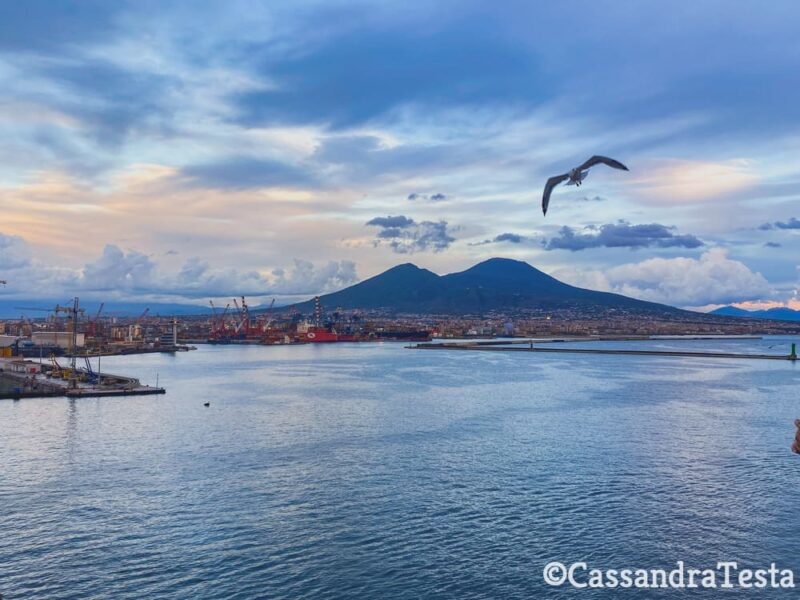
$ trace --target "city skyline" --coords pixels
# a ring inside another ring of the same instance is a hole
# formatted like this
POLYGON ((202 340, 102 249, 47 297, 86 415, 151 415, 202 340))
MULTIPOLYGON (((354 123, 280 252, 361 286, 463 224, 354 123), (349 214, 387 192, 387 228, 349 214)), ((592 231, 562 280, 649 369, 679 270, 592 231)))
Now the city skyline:
POLYGON ((797 60, 800 52, 787 1, 763 6, 710 2, 688 9, 681 4, 571 2, 545 7, 516 3, 403 3, 312 2, 195 4, 33 2, 0 7, 0 128, 4 141, 0 163, 0 278, 9 281, 0 298, 60 297, 76 294, 90 298, 201 303, 245 291, 252 296, 290 298, 335 291, 407 261, 439 273, 455 272, 494 255, 522 260, 568 283, 683 307, 800 305, 797 297, 800 238, 799 149, 798 110, 797 60), (546 220, 538 207, 544 180, 596 153, 617 157, 632 169, 623 175, 594 170, 582 188, 557 188, 546 220))

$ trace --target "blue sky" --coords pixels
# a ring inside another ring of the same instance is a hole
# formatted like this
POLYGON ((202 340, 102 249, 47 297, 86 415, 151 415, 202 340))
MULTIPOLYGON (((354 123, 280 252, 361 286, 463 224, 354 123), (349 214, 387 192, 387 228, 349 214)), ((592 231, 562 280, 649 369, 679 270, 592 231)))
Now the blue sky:
POLYGON ((800 258, 800 39, 795 30, 800 11, 795 2, 344 2, 123 2, 32 1, 0 4, 0 278, 10 280, 0 294, 19 298, 38 295, 198 302, 238 294, 285 300, 340 288, 407 260, 439 272, 457 271, 492 255, 522 259, 571 283, 694 308, 733 302, 800 307, 797 296, 800 258), (539 208, 543 181, 597 153, 613 156, 630 166, 630 173, 595 168, 582 188, 557 188, 546 219, 539 208))

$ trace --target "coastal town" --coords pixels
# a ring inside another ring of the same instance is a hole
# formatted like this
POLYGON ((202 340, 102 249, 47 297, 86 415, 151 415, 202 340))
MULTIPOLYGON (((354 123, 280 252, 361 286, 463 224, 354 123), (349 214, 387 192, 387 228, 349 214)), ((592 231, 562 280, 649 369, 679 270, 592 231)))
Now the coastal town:
POLYGON ((731 336, 800 333, 800 324, 793 322, 746 319, 687 312, 646 314, 617 307, 593 312, 585 308, 527 309, 510 314, 492 311, 485 315, 395 314, 380 310, 325 309, 318 296, 314 299, 312 312, 304 315, 294 306, 275 309, 273 302, 266 308, 251 309, 245 297, 238 297, 220 310, 210 301, 210 310, 203 314, 178 316, 151 315, 149 309, 137 316, 103 315, 104 303, 90 315, 82 308, 78 297, 66 306, 57 306, 47 315, 0 320, 0 393, 14 397, 58 395, 129 395, 163 393, 163 388, 143 386, 134 378, 98 372, 92 365, 92 359, 110 355, 187 352, 196 349, 197 344, 228 345, 232 344, 275 345, 394 342, 425 342, 440 340, 553 338, 568 336, 572 339, 642 339, 651 336, 731 336))
POLYGON ((199 310, 197 315, 152 315, 148 309, 138 316, 112 316, 103 314, 103 305, 91 315, 81 307, 79 298, 67 310, 61 307, 44 316, 26 316, 0 320, 0 355, 6 357, 49 358, 75 353, 88 356, 187 351, 195 344, 252 344, 269 345, 399 341, 427 341, 438 338, 445 339, 551 336, 644 335, 683 335, 712 334, 723 335, 792 334, 800 332, 799 322, 724 317, 702 313, 664 314, 644 314, 619 308, 592 313, 584 308, 547 310, 534 308, 508 313, 493 311, 483 315, 398 314, 380 310, 348 310, 324 307, 316 297, 313 312, 304 315, 294 307, 250 309, 245 298, 239 297, 223 309, 199 310))

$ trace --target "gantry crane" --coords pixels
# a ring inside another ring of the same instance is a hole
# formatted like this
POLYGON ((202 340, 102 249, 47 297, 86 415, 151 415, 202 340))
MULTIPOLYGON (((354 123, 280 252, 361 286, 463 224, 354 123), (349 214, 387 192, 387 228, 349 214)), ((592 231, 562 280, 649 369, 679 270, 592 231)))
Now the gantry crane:
POLYGON ((71 387, 77 387, 77 377, 76 372, 78 321, 79 316, 85 313, 84 309, 80 308, 79 303, 79 297, 74 297, 72 306, 63 307, 58 304, 53 311, 57 315, 62 312, 66 314, 70 324, 70 383, 71 387))

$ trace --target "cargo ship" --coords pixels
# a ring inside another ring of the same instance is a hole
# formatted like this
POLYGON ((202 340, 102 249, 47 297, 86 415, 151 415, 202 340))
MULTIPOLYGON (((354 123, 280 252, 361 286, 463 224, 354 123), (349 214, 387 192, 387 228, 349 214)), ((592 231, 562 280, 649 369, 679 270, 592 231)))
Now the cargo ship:
POLYGON ((299 336, 302 341, 313 343, 328 343, 340 341, 340 335, 334 330, 329 330, 323 327, 310 327, 302 331, 298 329, 299 336))
POLYGON ((357 341, 357 336, 351 333, 339 332, 331 326, 328 327, 306 323, 300 323, 297 328, 297 334, 299 342, 312 343, 348 342, 357 341))

